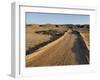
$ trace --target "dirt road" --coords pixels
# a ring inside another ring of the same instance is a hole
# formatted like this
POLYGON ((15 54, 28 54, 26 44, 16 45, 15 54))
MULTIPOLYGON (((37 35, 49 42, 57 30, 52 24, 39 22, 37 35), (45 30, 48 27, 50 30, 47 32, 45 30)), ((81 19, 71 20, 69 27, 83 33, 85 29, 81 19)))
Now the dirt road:
POLYGON ((89 52, 88 48, 87 48, 85 43, 79 32, 75 31, 71 32, 72 31, 69 31, 67 32, 60 38, 45 46, 41 48, 36 52, 33 53, 26 56, 26 67, 41 66, 52 66, 61 65, 65 65, 80 64, 88 64, 89 62, 89 52))

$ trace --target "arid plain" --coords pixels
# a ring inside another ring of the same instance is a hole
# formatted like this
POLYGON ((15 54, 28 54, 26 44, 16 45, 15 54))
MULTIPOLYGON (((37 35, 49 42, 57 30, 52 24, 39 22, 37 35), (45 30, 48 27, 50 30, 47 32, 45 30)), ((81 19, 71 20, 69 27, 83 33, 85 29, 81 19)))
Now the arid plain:
POLYGON ((58 24, 29 24, 31 25, 26 25, 26 59, 26 67, 46 66, 50 66, 67 65, 74 65, 85 64, 89 64, 90 57, 89 56, 89 41, 89 25, 68 25, 62 24, 64 25, 58 24))

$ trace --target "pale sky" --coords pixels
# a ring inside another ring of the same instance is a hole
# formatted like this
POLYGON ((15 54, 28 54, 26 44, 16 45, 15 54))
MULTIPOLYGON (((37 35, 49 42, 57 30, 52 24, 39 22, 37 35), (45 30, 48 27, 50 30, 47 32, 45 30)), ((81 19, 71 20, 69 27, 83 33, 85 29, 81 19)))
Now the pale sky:
POLYGON ((26 12, 26 24, 49 24, 47 23, 52 24, 89 24, 90 20, 90 16, 88 15, 80 15, 76 14, 78 15, 74 14, 59 14, 51 13, 53 14, 49 13, 38 13, 30 12, 26 12))

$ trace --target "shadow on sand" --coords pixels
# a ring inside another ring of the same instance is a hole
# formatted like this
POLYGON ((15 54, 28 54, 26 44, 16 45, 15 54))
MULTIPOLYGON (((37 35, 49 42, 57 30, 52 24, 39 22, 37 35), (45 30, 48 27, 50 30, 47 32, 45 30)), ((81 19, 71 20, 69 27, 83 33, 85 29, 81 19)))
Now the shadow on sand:
POLYGON ((78 64, 89 64, 89 52, 88 48, 87 48, 85 43, 82 37, 78 31, 74 31, 73 30, 72 35, 75 35, 76 36, 74 46, 72 48, 73 53, 75 53, 76 58, 78 62, 78 64))
POLYGON ((41 31, 42 32, 37 32, 35 33, 42 34, 48 34, 52 36, 50 39, 50 40, 43 42, 31 48, 30 48, 26 51, 26 55, 30 54, 34 52, 38 49, 48 44, 53 41, 57 40, 59 38, 63 35, 65 34, 63 33, 56 34, 48 33, 41 31))

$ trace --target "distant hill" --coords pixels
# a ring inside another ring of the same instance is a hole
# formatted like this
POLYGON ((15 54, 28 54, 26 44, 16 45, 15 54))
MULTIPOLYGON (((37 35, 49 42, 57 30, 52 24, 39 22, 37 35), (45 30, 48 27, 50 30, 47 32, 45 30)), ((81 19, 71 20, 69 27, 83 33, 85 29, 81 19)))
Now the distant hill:
POLYGON ((26 24, 27 27, 28 25, 28 27, 33 25, 33 26, 46 27, 61 27, 74 28, 85 28, 89 29, 89 24, 81 24, 83 25, 79 24, 75 24, 77 25, 71 24, 26 24))

